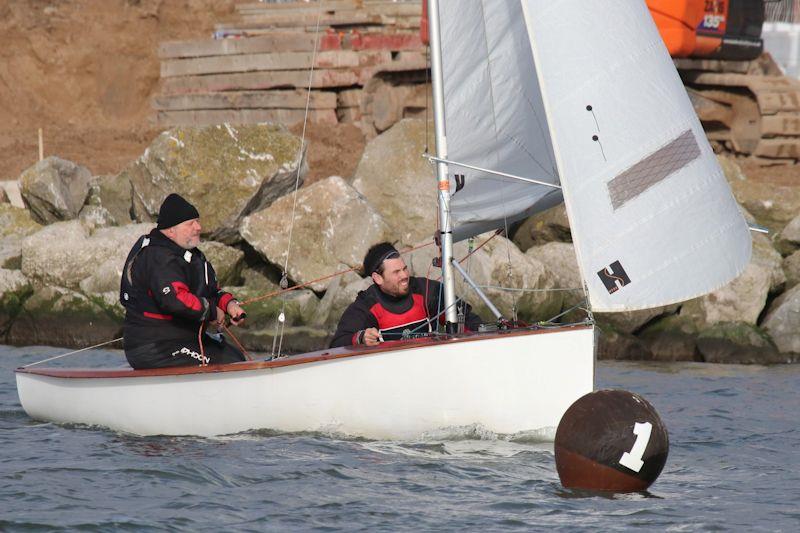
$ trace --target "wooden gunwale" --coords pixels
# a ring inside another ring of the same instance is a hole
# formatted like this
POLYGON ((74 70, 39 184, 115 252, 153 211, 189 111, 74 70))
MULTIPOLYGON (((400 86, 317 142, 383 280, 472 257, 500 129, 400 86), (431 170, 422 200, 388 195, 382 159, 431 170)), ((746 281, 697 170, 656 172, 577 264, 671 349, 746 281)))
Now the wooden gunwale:
POLYGON ((282 367, 366 355, 373 355, 403 349, 413 349, 446 344, 469 342, 494 338, 523 336, 592 329, 592 325, 577 325, 546 329, 523 329, 486 333, 472 333, 440 339, 425 338, 408 340, 388 341, 376 347, 352 346, 317 351, 269 361, 249 361, 219 365, 174 367, 138 370, 128 369, 107 369, 33 368, 20 367, 15 370, 16 373, 73 379, 96 378, 135 378, 243 371, 282 367))

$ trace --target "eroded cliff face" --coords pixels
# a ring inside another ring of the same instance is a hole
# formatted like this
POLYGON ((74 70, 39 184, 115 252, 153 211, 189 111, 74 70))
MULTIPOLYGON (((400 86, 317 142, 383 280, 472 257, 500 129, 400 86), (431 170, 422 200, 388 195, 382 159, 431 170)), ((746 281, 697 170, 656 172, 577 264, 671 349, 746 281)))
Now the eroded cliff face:
POLYGON ((43 128, 45 152, 88 166, 96 174, 115 173, 141 153, 157 133, 151 120, 150 100, 157 88, 159 78, 158 43, 164 40, 181 39, 210 35, 214 24, 232 13, 234 0, 106 0, 99 2, 72 0, 11 0, 0 3, 0 151, 3 155, 0 179, 14 179, 38 158, 38 128, 43 128))

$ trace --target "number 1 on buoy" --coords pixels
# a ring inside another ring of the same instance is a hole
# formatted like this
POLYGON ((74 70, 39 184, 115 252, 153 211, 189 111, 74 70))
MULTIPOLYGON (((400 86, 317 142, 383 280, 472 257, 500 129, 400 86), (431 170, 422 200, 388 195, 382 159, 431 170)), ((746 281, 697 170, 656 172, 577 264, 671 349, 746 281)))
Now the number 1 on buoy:
POLYGON ((620 464, 638 473, 644 464, 642 458, 651 437, 652 425, 650 422, 641 423, 635 422, 633 432, 637 437, 630 451, 623 453, 619 461, 620 464))

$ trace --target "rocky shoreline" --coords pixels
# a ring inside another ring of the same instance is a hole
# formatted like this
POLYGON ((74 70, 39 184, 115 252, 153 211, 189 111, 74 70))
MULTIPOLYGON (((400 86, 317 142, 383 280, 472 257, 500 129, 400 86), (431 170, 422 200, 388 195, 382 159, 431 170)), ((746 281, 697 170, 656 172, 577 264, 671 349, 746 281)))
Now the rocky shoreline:
MULTIPOLYGON (((249 351, 271 351, 278 332, 283 331, 282 349, 293 353, 325 347, 345 306, 371 282, 353 272, 323 281, 313 281, 332 273, 357 267, 369 245, 385 239, 407 248, 425 245, 436 227, 436 196, 428 163, 419 155, 425 148, 426 123, 408 118, 369 142, 353 176, 332 176, 301 188, 308 167, 297 136, 277 125, 176 128, 160 134, 143 154, 118 175, 92 176, 88 169, 54 156, 43 160, 0 189, 0 233, 0 344, 82 347, 120 337, 123 311, 117 300, 122 264, 133 241, 151 229, 161 198, 177 191, 198 206, 206 240, 200 246, 218 270, 221 283, 245 302, 278 290, 284 264, 288 283, 309 285, 279 297, 252 301, 247 307, 249 325, 236 333, 249 351)), ((798 361, 800 349, 800 187, 750 181, 731 157, 719 156, 727 177, 747 218, 770 229, 770 235, 753 234, 753 259, 739 278, 715 292, 679 305, 630 313, 594 314, 600 330, 598 357, 608 359, 770 364, 798 361)), ((507 317, 514 311, 523 322, 545 321, 582 303, 583 296, 564 207, 556 207, 513 227, 510 239, 496 236, 469 257, 469 271, 480 285, 537 290, 522 292, 487 289, 488 294, 507 317)), ((408 262, 415 275, 428 276, 435 249, 429 245, 409 254, 408 262)), ((474 293, 460 282, 457 289, 486 320, 491 317, 474 293)), ((456 245, 457 258, 489 238, 488 234, 456 245)), ((572 311, 563 320, 578 319, 572 311)))

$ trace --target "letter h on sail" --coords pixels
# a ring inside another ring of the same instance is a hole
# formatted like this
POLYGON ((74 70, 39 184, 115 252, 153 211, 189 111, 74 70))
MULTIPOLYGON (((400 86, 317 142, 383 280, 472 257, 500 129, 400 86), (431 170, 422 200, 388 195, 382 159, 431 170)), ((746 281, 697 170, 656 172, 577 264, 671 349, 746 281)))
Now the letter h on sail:
POLYGON ((619 261, 616 261, 607 267, 597 272, 598 275, 610 294, 614 293, 618 290, 631 282, 630 279, 619 261))

